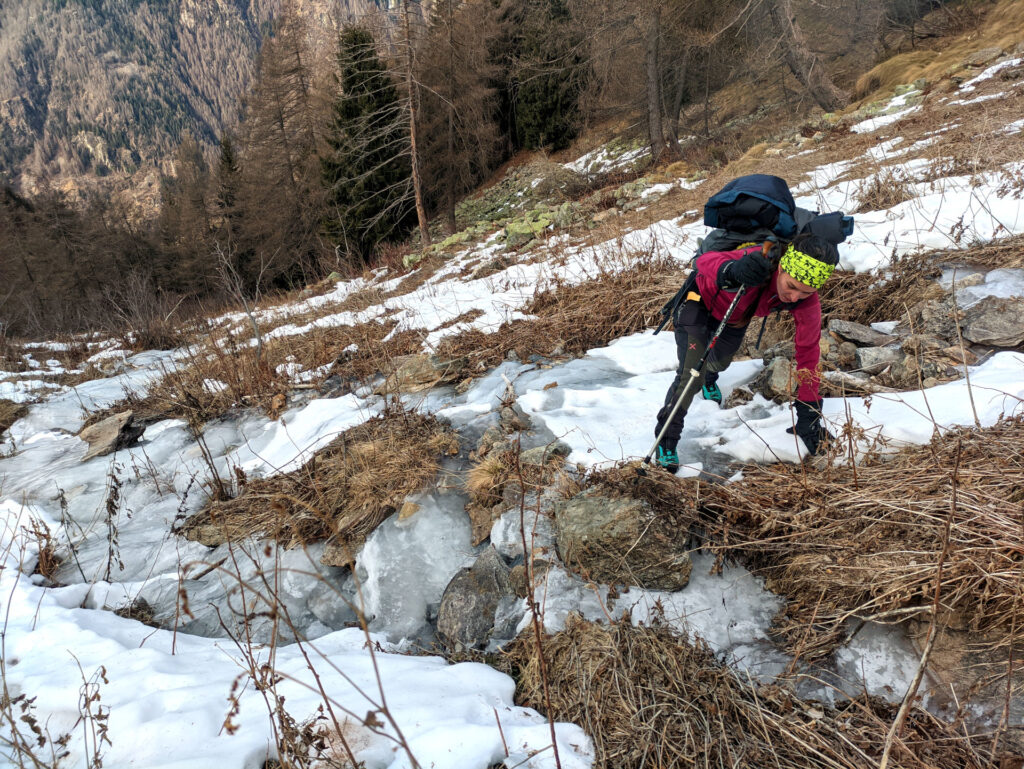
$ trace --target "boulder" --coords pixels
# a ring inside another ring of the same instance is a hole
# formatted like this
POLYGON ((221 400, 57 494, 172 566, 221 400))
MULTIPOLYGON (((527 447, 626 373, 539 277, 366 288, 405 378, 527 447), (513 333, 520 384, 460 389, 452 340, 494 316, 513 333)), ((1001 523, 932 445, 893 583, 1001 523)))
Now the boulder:
POLYGON ((855 322, 838 319, 830 319, 828 326, 829 330, 844 340, 863 346, 882 347, 897 340, 894 336, 881 333, 867 326, 855 322))
POLYGON ((563 458, 568 456, 572 451, 571 447, 561 441, 557 440, 551 443, 526 450, 521 452, 519 460, 521 466, 543 466, 555 458, 563 458))
POLYGON ((881 385, 876 382, 866 374, 858 372, 836 371, 827 371, 822 373, 822 389, 826 395, 834 397, 844 397, 852 394, 865 393, 896 392, 894 388, 881 385))
POLYGON ((1002 49, 998 47, 987 47, 969 54, 964 60, 964 64, 969 67, 983 67, 991 63, 1003 55, 1002 49))
POLYGON ((423 391, 438 385, 460 380, 467 366, 465 359, 443 359, 435 355, 413 354, 395 357, 392 361, 392 372, 377 390, 378 395, 396 392, 406 392, 411 393, 423 391))
POLYGON ((495 620, 500 606, 516 599, 510 577, 510 570, 502 558, 493 547, 488 547, 477 559, 472 566, 457 573, 449 583, 442 596, 438 612, 437 629, 439 634, 452 649, 481 648, 486 644, 495 629, 495 620))
POLYGON ((646 501, 625 497, 604 497, 598 489, 590 489, 555 505, 556 539, 561 558, 568 568, 600 583, 636 585, 644 588, 671 591, 679 590, 687 585, 692 567, 688 549, 688 532, 667 516, 659 515, 646 501))
POLYGON ((137 441, 144 431, 144 426, 133 424, 134 414, 129 410, 114 415, 81 430, 78 437, 90 445, 82 461, 86 461, 95 457, 108 454, 131 445, 137 441))
POLYGON ((1001 298, 997 297, 986 297, 964 311, 962 323, 962 334, 965 339, 974 343, 1002 347, 1017 347, 1024 343, 1024 297, 1001 298))
POLYGON ((768 399, 780 402, 791 398, 796 389, 796 380, 794 364, 788 358, 780 356, 772 359, 768 365, 749 383, 749 389, 755 393, 759 393, 768 399))
POLYGON ((855 353, 855 364, 857 369, 867 374, 877 374, 893 364, 902 361, 905 356, 904 352, 897 348, 871 347, 858 347, 855 353))

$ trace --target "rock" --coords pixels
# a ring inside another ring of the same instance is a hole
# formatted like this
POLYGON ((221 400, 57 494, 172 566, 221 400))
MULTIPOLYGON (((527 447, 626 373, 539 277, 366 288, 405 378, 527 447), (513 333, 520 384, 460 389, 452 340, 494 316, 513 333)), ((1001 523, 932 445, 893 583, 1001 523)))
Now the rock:
POLYGON ((549 462, 554 458, 558 457, 563 458, 568 456, 572 451, 571 447, 561 441, 556 440, 552 443, 523 451, 520 455, 519 459, 520 465, 528 465, 543 466, 549 462))
POLYGON ((978 361, 980 357, 967 347, 952 346, 939 351, 940 354, 954 365, 975 365, 978 361))
POLYGON ((476 453, 477 457, 481 457, 485 456, 495 449, 495 447, 500 445, 500 451, 509 447, 504 442, 505 432, 496 425, 490 425, 484 432, 478 442, 476 453))
POLYGON ((384 383, 377 388, 377 393, 382 395, 394 392, 420 392, 438 385, 459 380, 466 368, 466 360, 460 359, 445 360, 434 355, 415 354, 395 357, 391 362, 393 370, 384 383))
POLYGON ((688 532, 676 522, 656 513, 647 501, 624 497, 614 498, 602 496, 599 489, 590 489, 570 499, 555 505, 556 536, 559 553, 566 566, 587 578, 603 583, 636 585, 644 588, 675 591, 687 586, 692 566, 688 550, 688 532))
POLYGON ((836 371, 827 371, 822 373, 822 385, 827 387, 830 396, 841 397, 851 394, 864 393, 897 392, 894 388, 884 386, 875 382, 866 374, 858 372, 836 371))
POLYGON ((750 382, 749 387, 752 392, 759 393, 768 399, 779 402, 790 399, 796 388, 796 380, 794 366, 790 360, 784 357, 776 357, 750 382))
POLYGON ((771 346, 763 351, 762 356, 762 360, 766 365, 775 359, 782 357, 793 361, 795 354, 795 343, 791 340, 786 340, 771 346))
POLYGON ((843 368, 851 368, 856 366, 856 359, 857 347, 853 342, 847 341, 843 341, 838 347, 836 359, 837 363, 843 368))
POLYGON ((133 424, 134 414, 129 410, 114 415, 81 430, 78 437, 90 445, 82 461, 86 461, 95 457, 108 454, 131 445, 137 441, 144 431, 144 426, 133 424))
POLYGON ((903 351, 909 355, 923 355, 945 349, 948 343, 943 339, 934 336, 922 334, 913 334, 904 338, 900 344, 903 351))
POLYGON ((967 56, 964 60, 964 64, 969 67, 983 67, 991 63, 996 59, 1003 55, 1002 49, 997 47, 988 47, 979 50, 967 56))
POLYGON ((855 353, 855 364, 858 370, 870 374, 878 374, 894 363, 903 361, 904 355, 902 350, 893 348, 871 347, 859 347, 855 353))
POLYGON ((502 408, 499 416, 499 426, 507 433, 519 432, 529 429, 531 425, 531 421, 529 417, 518 404, 514 404, 502 408))
POLYGON ((894 336, 881 333, 867 326, 855 322, 838 319, 830 319, 828 326, 829 330, 845 340, 864 346, 882 347, 897 340, 894 336))
POLYGON ((886 379, 894 386, 900 388, 915 388, 919 387, 922 379, 921 368, 915 355, 905 355, 902 360, 892 364, 889 369, 886 379))
POLYGON ((503 600, 514 600, 516 596, 511 583, 509 567, 493 547, 489 547, 477 559, 472 566, 457 573, 449 583, 442 596, 438 612, 437 631, 451 648, 478 648, 486 645, 494 630, 496 614, 503 600))
POLYGON ((1024 297, 1001 298, 997 297, 986 297, 964 311, 962 323, 962 334, 965 339, 974 343, 1002 347, 1016 347, 1024 343, 1024 297))
MULTIPOLYGON (((516 596, 520 598, 527 598, 531 593, 526 566, 525 564, 518 564, 511 569, 510 578, 511 583, 516 596)), ((548 561, 540 560, 535 560, 533 565, 534 577, 533 581, 535 586, 543 583, 552 564, 548 561)))

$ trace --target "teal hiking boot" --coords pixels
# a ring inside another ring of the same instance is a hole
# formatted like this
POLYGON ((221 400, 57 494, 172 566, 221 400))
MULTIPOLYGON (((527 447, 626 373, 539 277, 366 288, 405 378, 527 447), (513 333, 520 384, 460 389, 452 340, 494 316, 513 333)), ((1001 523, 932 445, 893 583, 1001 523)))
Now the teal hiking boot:
POLYGON ((706 383, 702 386, 702 394, 704 399, 716 402, 718 405, 722 405, 723 397, 722 393, 716 382, 706 383))
POLYGON ((657 449, 657 462, 659 466, 673 474, 679 469, 679 460, 675 446, 670 444, 670 446, 659 445, 657 449))

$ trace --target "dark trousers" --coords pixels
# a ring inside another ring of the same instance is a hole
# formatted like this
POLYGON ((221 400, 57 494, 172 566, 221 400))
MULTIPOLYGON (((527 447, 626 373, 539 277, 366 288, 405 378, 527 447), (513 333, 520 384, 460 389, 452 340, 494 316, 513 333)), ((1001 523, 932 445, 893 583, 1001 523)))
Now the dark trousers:
MULTIPOLYGON (((658 413, 655 437, 659 434, 668 416, 686 385, 691 379, 690 370, 697 365, 720 322, 714 318, 701 301, 688 301, 680 304, 673 319, 679 364, 673 381, 666 395, 663 407, 658 413)), ((663 442, 673 446, 678 442, 684 423, 684 417, 700 385, 706 382, 710 385, 717 380, 719 373, 726 369, 742 342, 747 326, 735 327, 727 325, 713 347, 700 377, 687 394, 664 436, 663 442)))

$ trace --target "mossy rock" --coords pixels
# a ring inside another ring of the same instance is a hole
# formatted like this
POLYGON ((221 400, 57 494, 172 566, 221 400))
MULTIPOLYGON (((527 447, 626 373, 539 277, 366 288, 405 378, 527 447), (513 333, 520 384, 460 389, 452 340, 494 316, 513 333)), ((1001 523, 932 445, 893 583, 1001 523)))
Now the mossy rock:
POLYGON ((553 216, 549 213, 539 214, 530 212, 537 215, 508 222, 505 227, 505 237, 508 248, 518 248, 539 237, 553 222, 553 216))

